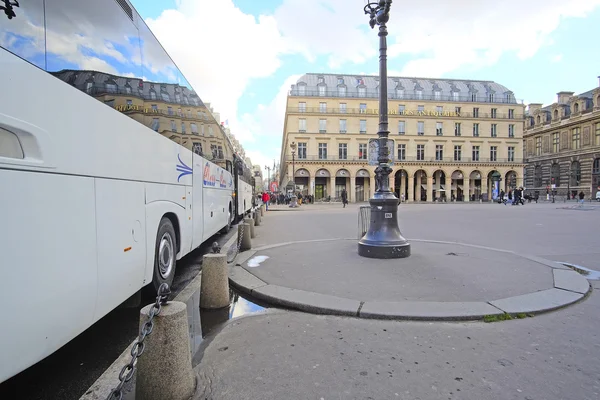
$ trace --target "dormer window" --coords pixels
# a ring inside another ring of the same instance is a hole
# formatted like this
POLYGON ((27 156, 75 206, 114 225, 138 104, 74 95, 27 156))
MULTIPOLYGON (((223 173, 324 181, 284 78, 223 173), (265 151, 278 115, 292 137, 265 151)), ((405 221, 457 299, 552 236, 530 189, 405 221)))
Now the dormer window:
POLYGON ((434 99, 437 100, 441 100, 441 91, 434 91, 434 99))
POLYGON ((325 96, 326 94, 326 86, 322 85, 323 86, 318 86, 318 90, 319 96, 325 96))
POLYGON ((453 94, 452 95, 453 101, 459 101, 459 92, 455 91, 451 93, 453 94))
POLYGON ((416 90, 416 97, 417 99, 421 99, 423 98, 423 94, 422 90, 416 90))
POLYGON ((488 96, 489 103, 490 102, 494 102, 494 95, 493 93, 489 93, 488 96))
POLYGON ((397 88, 396 91, 396 96, 399 100, 400 99, 404 98, 404 89, 397 88))
POLYGON ((579 105, 576 101, 574 104, 574 109, 573 107, 574 111, 572 112, 577 113, 579 112, 579 105))
POLYGON ((322 77, 318 77, 318 83, 320 84, 324 83, 324 78, 322 77))
POLYGON ((150 97, 152 100, 156 100, 157 97, 154 88, 151 88, 150 93, 150 97))
POLYGON ((541 118, 538 114, 537 119, 537 123, 540 124, 541 122, 541 118))
POLYGON ((298 95, 303 96, 305 95, 306 91, 306 85, 304 84, 299 84, 298 86, 297 84, 298 95))
POLYGON ((168 102, 170 101, 170 97, 168 93, 165 88, 161 87, 161 97, 163 101, 168 102))
POLYGON ((105 83, 105 87, 108 93, 116 93, 117 91, 117 83, 112 80, 107 80, 105 83))
POLYGON ((555 120, 559 119, 559 112, 556 108, 556 110, 554 110, 554 118, 555 120))
POLYGON ((339 85, 343 85, 344 83, 344 79, 340 77, 339 76, 337 80, 338 84, 339 85))

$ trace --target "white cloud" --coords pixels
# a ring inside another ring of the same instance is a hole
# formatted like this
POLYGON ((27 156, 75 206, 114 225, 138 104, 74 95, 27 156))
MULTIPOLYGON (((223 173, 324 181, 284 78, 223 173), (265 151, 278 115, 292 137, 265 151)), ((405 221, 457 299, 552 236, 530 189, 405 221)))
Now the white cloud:
MULTIPOLYGON (((378 49, 377 29, 368 28, 368 18, 363 12, 364 0, 286 0, 270 15, 253 16, 244 13, 233 4, 233 0, 177 0, 177 10, 166 10, 156 19, 147 21, 153 31, 203 99, 211 104, 221 115, 221 120, 228 119, 230 127, 255 164, 271 165, 274 157, 278 162, 287 92, 298 76, 287 78, 271 102, 256 105, 253 112, 239 115, 238 102, 251 80, 270 76, 280 68, 282 54, 299 54, 312 62, 324 56, 330 68, 345 72, 351 64, 361 65, 361 69, 376 68, 378 49)), ((398 0, 392 5, 388 51, 390 75, 401 75, 437 77, 459 69, 476 69, 495 64, 504 53, 513 53, 522 59, 530 58, 543 46, 553 46, 551 34, 564 18, 584 16, 600 4, 600 0, 507 0, 498 4, 476 0, 423 0, 406 6, 398 0), (411 61, 403 65, 397 62, 400 55, 411 57, 411 61)), ((324 68, 316 65, 314 73, 324 68)))
POLYGON ((284 0, 282 5, 276 10, 274 15, 280 30, 284 36, 289 50, 303 54, 309 61, 314 62, 317 56, 328 56, 328 64, 330 68, 340 68, 345 62, 362 63, 376 56, 377 52, 376 42, 377 38, 376 33, 365 34, 368 27, 368 18, 362 10, 365 1, 357 0, 284 0))
MULTIPOLYGON (((291 85, 297 81, 301 75, 294 75, 287 78, 281 86, 275 98, 268 105, 258 104, 257 109, 254 113, 246 113, 240 116, 240 136, 236 132, 236 137, 246 137, 252 135, 253 142, 245 146, 247 155, 251 158, 252 162, 259 164, 263 169, 265 165, 270 166, 273 164, 273 158, 279 164, 279 154, 280 154, 287 97, 291 85)), ((266 175, 266 171, 262 173, 266 175)))
POLYGON ((563 54, 556 54, 558 55, 554 55, 551 59, 552 62, 560 62, 562 60, 563 56, 563 54))
POLYGON ((177 10, 166 10, 157 18, 146 21, 154 33, 194 88, 205 102, 210 102, 212 107, 221 114, 221 120, 228 119, 232 131, 243 144, 253 140, 252 132, 239 124, 236 118, 238 111, 238 102, 251 79, 271 76, 279 67, 280 63, 279 57, 286 49, 275 20, 272 16, 263 16, 255 17, 244 13, 229 0, 210 1, 206 0, 179 0, 177 10))
POLYGON ((390 41, 389 56, 394 57, 402 54, 415 57, 400 69, 401 75, 437 77, 462 67, 479 68, 495 64, 505 52, 515 52, 520 59, 530 58, 544 45, 550 45, 551 41, 550 35, 558 26, 563 18, 572 17, 583 17, 600 4, 600 0, 532 0, 524 2, 520 0, 507 0, 503 2, 485 2, 478 0, 444 1, 433 0, 426 0, 414 3, 409 7, 403 8, 392 6, 390 29, 390 41))

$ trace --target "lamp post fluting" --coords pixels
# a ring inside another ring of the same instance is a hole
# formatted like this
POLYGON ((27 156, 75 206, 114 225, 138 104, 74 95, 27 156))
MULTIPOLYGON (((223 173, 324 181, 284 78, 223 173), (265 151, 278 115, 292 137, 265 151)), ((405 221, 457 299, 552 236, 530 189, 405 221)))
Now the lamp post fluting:
POLYGON ((358 252, 360 256, 380 259, 403 258, 410 256, 410 243, 402 236, 398 223, 398 198, 390 191, 389 176, 391 172, 388 143, 389 132, 388 127, 387 60, 387 26, 392 0, 380 0, 382 1, 367 4, 364 8, 365 13, 371 17, 369 23, 372 29, 378 24, 379 28, 378 35, 380 39, 379 73, 380 82, 378 146, 378 165, 375 170, 376 191, 373 197, 369 200, 371 213, 368 232, 358 242, 358 252))

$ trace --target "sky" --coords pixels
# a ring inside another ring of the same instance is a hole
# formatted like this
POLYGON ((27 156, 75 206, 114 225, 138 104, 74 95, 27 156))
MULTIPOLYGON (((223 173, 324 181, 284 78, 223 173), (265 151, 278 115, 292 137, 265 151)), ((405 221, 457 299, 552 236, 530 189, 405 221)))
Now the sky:
MULTIPOLYGON (((378 71, 378 39, 376 30, 371 30, 363 10, 365 0, 131 0, 135 7, 202 99, 212 105, 243 145, 252 162, 264 167, 279 161, 287 92, 301 75, 311 72, 377 75, 378 71)), ((415 1, 393 0, 388 27, 388 75, 395 76, 491 80, 504 85, 525 103, 553 104, 559 91, 571 91, 578 94, 599 86, 600 64, 598 37, 600 30, 600 0, 507 0, 500 2, 473 0, 427 0, 415 1)))

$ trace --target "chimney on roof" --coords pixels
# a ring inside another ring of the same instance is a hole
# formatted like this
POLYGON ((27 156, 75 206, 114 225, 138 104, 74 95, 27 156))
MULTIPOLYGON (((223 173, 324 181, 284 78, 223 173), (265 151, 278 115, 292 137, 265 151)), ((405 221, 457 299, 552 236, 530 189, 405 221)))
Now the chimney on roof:
POLYGON ((531 116, 535 111, 540 110, 543 104, 541 103, 530 103, 528 106, 528 111, 531 116))
POLYGON ((568 92, 562 91, 558 93, 557 94, 557 102, 560 104, 567 104, 569 100, 569 98, 573 96, 574 94, 574 92, 568 92))

